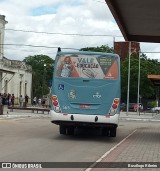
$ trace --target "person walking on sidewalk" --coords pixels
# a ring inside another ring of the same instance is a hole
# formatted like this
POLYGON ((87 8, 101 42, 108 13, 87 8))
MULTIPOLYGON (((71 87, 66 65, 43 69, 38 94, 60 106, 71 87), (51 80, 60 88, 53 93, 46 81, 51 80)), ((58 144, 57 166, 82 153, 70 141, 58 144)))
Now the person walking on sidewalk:
POLYGON ((33 99, 33 106, 36 106, 37 104, 37 99, 36 95, 33 99))
POLYGON ((23 100, 24 100, 21 94, 19 99, 20 107, 24 106, 23 105, 23 100))
POLYGON ((0 92, 0 105, 2 105, 2 96, 0 92))
POLYGON ((27 94, 26 93, 25 100, 25 107, 27 107, 28 101, 29 98, 27 94))
POLYGON ((14 94, 12 94, 11 101, 12 106, 14 106, 14 102, 15 98, 14 94))

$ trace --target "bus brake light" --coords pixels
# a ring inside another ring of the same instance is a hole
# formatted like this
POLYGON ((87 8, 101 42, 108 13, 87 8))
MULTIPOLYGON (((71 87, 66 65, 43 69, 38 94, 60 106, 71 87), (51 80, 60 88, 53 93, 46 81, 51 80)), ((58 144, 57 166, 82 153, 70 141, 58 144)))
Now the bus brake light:
POLYGON ((117 104, 114 103, 112 106, 113 109, 117 109, 117 104))
POLYGON ((54 101, 53 104, 54 106, 58 106, 58 102, 56 101, 54 101))

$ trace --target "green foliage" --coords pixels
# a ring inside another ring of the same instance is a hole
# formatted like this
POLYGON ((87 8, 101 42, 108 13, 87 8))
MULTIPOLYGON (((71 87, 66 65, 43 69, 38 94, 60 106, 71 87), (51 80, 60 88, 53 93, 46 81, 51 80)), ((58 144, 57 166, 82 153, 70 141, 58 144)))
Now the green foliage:
MULTIPOLYGON (((151 81, 146 77, 150 74, 157 74, 159 71, 159 63, 156 62, 158 61, 152 60, 146 60, 148 59, 144 56, 141 56, 140 63, 140 93, 143 99, 155 97, 155 88, 151 81)), ((130 101, 133 102, 137 101, 138 83, 139 62, 139 61, 138 57, 134 54, 133 54, 130 59, 130 101)), ((121 62, 121 85, 122 101, 126 101, 128 84, 128 64, 129 60, 128 57, 125 61, 121 62)))
POLYGON ((49 80, 52 80, 53 72, 54 60, 48 56, 44 55, 36 55, 32 56, 29 56, 24 59, 24 62, 27 64, 32 66, 32 84, 33 96, 40 97, 42 97, 42 95, 50 93, 49 92, 48 84, 47 86, 49 80), (43 65, 46 64, 46 66, 43 65))
POLYGON ((156 107, 156 101, 150 101, 149 103, 148 101, 148 106, 152 108, 156 107))
POLYGON ((80 49, 80 51, 89 51, 98 52, 102 52, 113 53, 113 48, 111 48, 107 45, 103 45, 99 47, 98 46, 96 47, 89 47, 80 49))

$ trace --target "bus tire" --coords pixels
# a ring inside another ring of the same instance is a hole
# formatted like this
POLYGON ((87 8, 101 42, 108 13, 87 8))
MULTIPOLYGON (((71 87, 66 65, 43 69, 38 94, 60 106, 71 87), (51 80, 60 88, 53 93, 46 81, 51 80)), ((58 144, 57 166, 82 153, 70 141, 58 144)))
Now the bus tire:
POLYGON ((116 127, 112 128, 110 130, 110 137, 116 137, 116 133, 117 129, 116 127))
POLYGON ((62 134, 66 135, 66 127, 62 125, 59 125, 59 133, 62 134))
POLYGON ((74 127, 67 127, 67 135, 73 135, 74 133, 74 127))
POLYGON ((107 128, 102 128, 102 136, 109 136, 109 129, 107 128))

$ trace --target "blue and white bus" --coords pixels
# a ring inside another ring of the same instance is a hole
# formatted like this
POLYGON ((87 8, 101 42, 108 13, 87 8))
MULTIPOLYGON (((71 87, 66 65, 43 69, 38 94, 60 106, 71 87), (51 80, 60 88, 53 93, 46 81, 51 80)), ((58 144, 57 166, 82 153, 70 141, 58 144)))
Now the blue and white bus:
POLYGON ((109 53, 93 52, 88 52, 81 51, 77 52, 58 52, 55 60, 52 89, 51 116, 51 122, 55 124, 59 125, 60 134, 66 134, 70 135, 74 133, 74 129, 80 127, 96 127, 101 129, 103 135, 115 137, 119 119, 120 109, 120 59, 118 55, 109 53))

